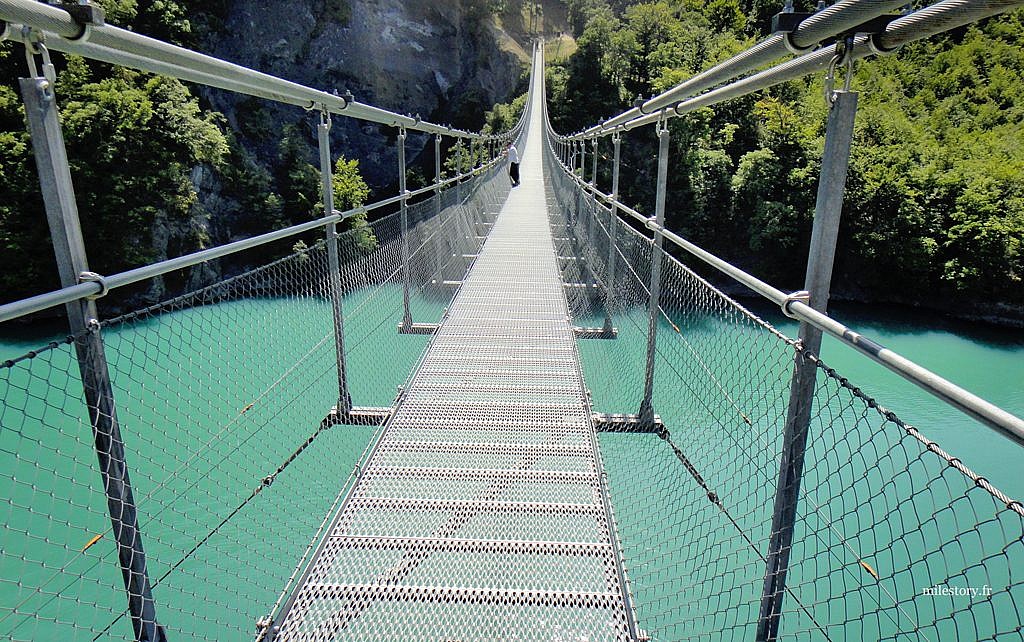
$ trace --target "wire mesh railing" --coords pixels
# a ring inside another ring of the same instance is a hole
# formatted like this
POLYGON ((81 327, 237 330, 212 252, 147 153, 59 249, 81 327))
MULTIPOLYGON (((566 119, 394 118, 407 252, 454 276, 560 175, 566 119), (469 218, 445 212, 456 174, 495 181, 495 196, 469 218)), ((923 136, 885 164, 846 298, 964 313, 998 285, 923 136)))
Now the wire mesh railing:
MULTIPOLYGON (((652 399, 660 424, 607 422, 599 440, 639 623, 654 640, 752 640, 758 635, 780 462, 795 359, 812 365, 818 373, 808 429, 808 442, 778 635, 780 639, 1020 640, 1024 629, 1024 505, 1012 500, 794 341, 664 252, 652 399)), ((567 289, 576 325, 599 326, 606 316, 616 331, 615 339, 577 341, 596 412, 635 414, 642 398, 653 243, 580 186, 550 146, 546 158, 554 225, 566 232, 560 236, 565 280, 587 286, 567 289)))
MULTIPOLYGON (((74 343, 101 331, 133 488, 159 620, 170 639, 241 639, 252 636, 256 621, 270 609, 373 434, 427 344, 428 336, 397 333, 403 314, 401 230, 398 212, 336 236, 340 259, 348 390, 358 413, 349 422, 370 426, 337 426, 326 420, 339 396, 326 239, 261 267, 147 308, 107 320, 84 335, 53 343, 1 363, 0 474, 9 490, 0 499, 4 514, 0 531, 0 637, 15 640, 136 639, 125 606, 125 593, 103 486, 97 470, 89 408, 84 403, 74 343)), ((479 231, 509 187, 499 168, 494 167, 408 209, 412 316, 416 322, 437 322, 481 243, 479 231)))

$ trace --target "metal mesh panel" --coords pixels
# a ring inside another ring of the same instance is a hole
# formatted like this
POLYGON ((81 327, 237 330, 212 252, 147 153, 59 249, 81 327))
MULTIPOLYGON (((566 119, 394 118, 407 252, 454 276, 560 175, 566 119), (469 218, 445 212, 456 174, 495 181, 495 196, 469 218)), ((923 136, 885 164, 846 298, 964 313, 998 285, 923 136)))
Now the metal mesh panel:
MULTIPOLYGON (((1024 510, 824 364, 666 253, 664 257, 654 374, 654 409, 664 422, 664 431, 601 433, 600 443, 625 562, 633 589, 639 625, 655 639, 751 640, 755 637, 764 582, 775 490, 794 359, 811 359, 819 368, 780 634, 785 639, 900 639, 933 640, 1021 639, 1024 588, 1024 510)), ((652 242, 624 222, 612 219, 609 209, 580 193, 549 152, 548 167, 555 228, 565 230, 561 247, 564 280, 590 286, 567 289, 576 326, 601 326, 606 313, 618 332, 615 340, 577 340, 596 412, 637 413, 642 395, 652 242), (616 231, 614 282, 609 283, 609 230, 616 231)), ((637 431, 638 425, 608 424, 608 430, 637 431)))
MULTIPOLYGON (((158 618, 172 639, 235 639, 251 637, 257 618, 267 613, 331 508, 348 489, 356 464, 378 429, 373 426, 332 426, 325 418, 340 398, 326 241, 320 241, 275 262, 155 306, 103 322, 102 333, 158 618)), ((0 458, 0 475, 9 489, 0 500, 4 515, 0 533, 0 637, 16 640, 134 639, 106 499, 97 466, 73 341, 69 339, 0 364, 0 458)), ((402 234, 398 211, 368 225, 338 235, 348 389, 356 407, 390 407, 428 342, 428 337, 396 331, 403 314, 402 234)), ((502 196, 493 170, 409 207, 410 310, 415 322, 437 322, 456 290, 444 281, 460 281, 481 243, 479 231, 502 196)), ((370 412, 365 423, 379 423, 370 412)))

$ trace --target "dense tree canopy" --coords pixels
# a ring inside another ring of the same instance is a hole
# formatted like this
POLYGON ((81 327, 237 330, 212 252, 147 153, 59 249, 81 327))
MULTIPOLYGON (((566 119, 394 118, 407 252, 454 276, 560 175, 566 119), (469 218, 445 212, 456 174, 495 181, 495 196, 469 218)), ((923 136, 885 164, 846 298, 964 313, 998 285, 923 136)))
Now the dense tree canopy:
MULTIPOLYGON (((158 260, 199 250, 212 243, 250 236, 322 216, 319 169, 312 164, 311 123, 307 117, 282 129, 276 161, 264 167, 240 146, 222 115, 206 108, 188 86, 175 80, 55 54, 58 76, 56 94, 91 269, 110 274, 158 260)), ((0 253, 0 287, 4 301, 59 286, 16 78, 26 74, 20 46, 0 42, 0 253)), ((208 30, 226 15, 226 1, 170 0, 140 3, 133 0, 102 0, 108 22, 181 44, 194 45, 197 32, 208 30)), ((339 158, 334 185, 339 208, 348 209, 364 202, 369 191, 358 170, 358 162, 339 158)), ((357 245, 365 251, 377 242, 362 215, 345 223, 359 229, 357 245)), ((262 261, 282 248, 274 246, 232 260, 262 261)), ((162 283, 147 295, 148 299, 166 295, 162 283)), ((336 0, 329 7, 341 12, 346 1, 336 0)))
MULTIPOLYGON (((891 300, 942 307, 996 302, 1024 306, 1024 16, 1018 11, 902 48, 897 54, 857 64, 853 86, 860 98, 834 284, 838 293, 866 300, 891 300)), ((690 238, 787 288, 801 287, 814 205, 827 108, 822 97, 822 78, 814 77, 700 110, 673 120, 668 224, 690 238)), ((573 132, 629 107, 636 98, 663 90, 757 42, 779 3, 742 0, 636 2, 623 9, 601 0, 567 0, 571 17, 585 16, 575 55, 547 70, 551 114, 558 131, 573 132)), ((624 136, 624 198, 646 210, 653 204, 654 140, 651 131, 631 131, 624 136)))

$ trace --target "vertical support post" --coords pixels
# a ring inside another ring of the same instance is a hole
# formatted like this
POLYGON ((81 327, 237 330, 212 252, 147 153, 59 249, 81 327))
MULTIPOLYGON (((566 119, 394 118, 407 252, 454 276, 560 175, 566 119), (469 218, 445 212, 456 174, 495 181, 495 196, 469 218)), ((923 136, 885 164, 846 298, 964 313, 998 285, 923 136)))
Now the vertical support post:
POLYGON ((612 134, 613 152, 612 187, 612 201, 609 219, 609 244, 607 260, 605 298, 605 317, 602 331, 607 336, 611 336, 614 331, 611 313, 614 302, 615 266, 617 258, 616 235, 617 237, 620 159, 621 145, 621 136, 618 131, 612 134))
POLYGON ((442 250, 442 243, 443 235, 441 211, 441 182, 442 178, 441 155, 441 134, 436 134, 434 141, 435 179, 435 190, 434 194, 435 214, 434 220, 436 229, 433 244, 435 251, 435 264, 434 277, 439 283, 444 280, 444 268, 445 262, 442 250))
POLYGON ((655 221, 656 225, 652 242, 651 272, 649 304, 649 318, 644 387, 644 392, 639 411, 639 421, 646 426, 653 426, 655 421, 653 405, 653 390, 657 329, 660 313, 661 270, 663 237, 659 231, 664 225, 668 165, 669 135, 667 120, 663 119, 659 122, 659 145, 655 221))
POLYGON ((434 142, 435 176, 435 183, 436 187, 434 195, 435 207, 435 216, 439 216, 441 211, 441 195, 440 188, 442 168, 441 167, 441 135, 436 133, 434 142))
POLYGON ((403 315, 402 324, 404 330, 411 330, 413 322, 410 310, 410 247, 408 221, 408 207, 407 202, 405 149, 406 131, 404 127, 400 127, 398 139, 399 192, 401 196, 400 212, 402 245, 403 297, 403 315))
MULTIPOLYGON (((594 232, 597 207, 596 195, 591 194, 589 198, 590 207, 588 209, 587 240, 588 258, 591 253, 589 250, 594 247, 595 236, 594 232)), ((596 190, 597 181, 598 147, 598 138, 595 136, 591 141, 591 150, 592 154, 591 163, 591 172, 590 187, 596 190)))
MULTIPOLYGON (((579 171, 580 182, 585 181, 585 142, 582 140, 574 142, 578 151, 579 171)), ((582 214, 582 207, 583 191, 582 187, 577 187, 576 212, 576 217, 577 222, 582 214)))
MULTIPOLYGON (((338 384, 337 416, 344 421, 350 414, 352 407, 351 397, 348 391, 344 334, 344 322, 337 227, 335 222, 331 222, 326 225, 326 242, 329 273, 329 284, 332 307, 334 331, 335 335, 338 384)), ((322 194, 325 216, 335 212, 332 177, 332 164, 329 133, 331 128, 330 114, 325 108, 321 110, 318 134, 322 194)))
POLYGON ((586 152, 587 148, 586 144, 586 140, 581 140, 578 142, 579 150, 579 175, 582 182, 586 182, 586 152))
MULTIPOLYGON (((798 351, 795 359, 773 515, 756 641, 767 642, 777 639, 798 504, 799 492, 816 380, 816 367, 798 351)), ((828 117, 825 141, 805 283, 809 296, 809 305, 822 313, 826 312, 857 106, 857 92, 839 91, 832 94, 834 98, 828 117)), ((799 338, 806 351, 818 354, 821 346, 821 331, 805 323, 800 323, 799 338)))
MULTIPOLYGON (((79 300, 66 305, 71 332, 76 335, 86 333, 75 345, 97 456, 128 603, 128 608, 136 640, 140 642, 166 642, 164 628, 158 624, 147 569, 146 558, 113 395, 96 306, 93 300, 79 300)), ((19 78, 48 222, 62 285, 66 287, 78 284, 83 273, 88 272, 87 257, 53 89, 53 82, 43 77, 19 78)), ((44 51, 45 76, 53 70, 44 51)))
POLYGON ((457 199, 461 207, 463 196, 462 178, 463 170, 463 150, 462 139, 458 138, 456 145, 456 161, 457 167, 456 174, 457 178, 456 183, 457 199))
MULTIPOLYGON (((597 200, 593 194, 584 194, 583 199, 586 219, 583 231, 584 235, 584 243, 580 250, 585 258, 585 265, 588 273, 584 282, 588 284, 596 282, 596 271, 594 267, 595 259, 595 234, 597 210, 597 200)), ((597 174, 597 154, 598 140, 596 136, 590 140, 591 152, 591 174, 589 183, 591 188, 596 188, 597 174)), ((593 293, 589 286, 585 291, 585 296, 588 301, 592 301, 593 293)), ((582 144, 585 148, 588 143, 585 139, 582 144)))

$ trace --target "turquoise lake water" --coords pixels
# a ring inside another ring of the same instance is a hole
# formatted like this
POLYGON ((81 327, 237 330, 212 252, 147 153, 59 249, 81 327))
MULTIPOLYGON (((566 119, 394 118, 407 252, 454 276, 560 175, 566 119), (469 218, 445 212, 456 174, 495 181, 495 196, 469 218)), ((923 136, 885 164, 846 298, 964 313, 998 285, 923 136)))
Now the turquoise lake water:
MULTIPOLYGON (((998 632, 1012 636, 1019 620, 1016 606, 1024 601, 1022 521, 892 423, 819 371, 788 585, 781 630, 795 639, 984 639, 998 632), (931 586, 994 590, 993 599, 938 598, 922 593, 931 586)), ((675 316, 678 333, 664 321, 659 327, 659 351, 666 351, 656 366, 655 401, 676 446, 725 506, 719 511, 659 437, 604 433, 600 438, 620 535, 641 621, 659 639, 750 640, 758 611, 765 566, 758 553, 766 548, 779 463, 770 439, 784 419, 791 365, 782 341, 724 314, 675 316)), ((902 311, 885 320, 858 308, 839 306, 833 315, 882 344, 913 359, 1016 414, 1024 415, 1024 339, 1019 332, 940 322, 902 311)), ((826 338, 821 357, 830 367, 1014 498, 1024 493, 1020 448, 837 342, 826 338)), ((585 371, 597 407, 635 413, 639 394, 621 386, 643 375, 642 348, 645 330, 643 310, 616 318, 620 333, 616 342, 580 342, 585 371)), ((796 324, 767 308, 754 310, 790 337, 796 334, 796 324)))
MULTIPOLYGON (((160 619, 178 639, 250 639, 256 618, 268 612, 376 429, 336 426, 320 434, 302 455, 252 500, 248 495, 312 434, 337 397, 330 310, 322 300, 303 298, 239 300, 178 311, 110 328, 104 334, 160 619)), ((789 366, 784 343, 748 323, 738 332, 716 319, 689 317, 659 327, 666 355, 660 360, 654 400, 676 443, 716 491, 739 526, 727 523, 660 438, 652 435, 602 434, 601 447, 642 625, 661 639, 747 639, 749 616, 756 613, 763 567, 742 537, 762 540, 777 466, 757 429, 775 423, 789 366)), ((807 610, 851 636, 883 637, 913 626, 907 618, 940 619, 922 640, 962 626, 963 615, 942 621, 955 607, 905 600, 935 576, 920 569, 934 563, 935 541, 962 540, 945 561, 952 568, 989 554, 978 533, 1002 547, 1008 534, 983 526, 916 515, 923 528, 899 530, 900 494, 915 495, 915 511, 927 494, 938 505, 962 492, 957 480, 915 453, 875 416, 851 406, 848 395, 828 385, 822 389, 821 414, 844 424, 811 444, 803 505, 821 507, 799 523, 791 582, 811 605, 807 610), (855 553, 836 559, 836 551, 873 551, 870 563, 888 582, 865 588, 855 553), (898 466, 941 482, 923 487, 898 466), (816 536, 826 513, 832 530, 816 536), (881 498, 861 494, 887 488, 881 498)), ((109 534, 82 553, 87 543, 110 527, 85 417, 78 399, 72 349, 63 345, 6 370, 0 476, 11 490, 0 503, 4 516, 0 562, 0 638, 19 640, 91 640, 121 613, 124 603, 109 534)), ((869 336, 1017 415, 1024 415, 1024 338, 1021 333, 945 323, 902 313, 883 317, 840 306, 833 314, 869 336)), ((821 353, 829 365, 1013 497, 1024 497, 1020 449, 843 346, 827 339, 821 353)), ((394 332, 401 313, 401 289, 388 286, 354 293, 345 301, 349 380, 356 405, 389 406, 430 339, 394 332)), ((595 410, 635 413, 643 364, 643 311, 618 316, 619 340, 578 342, 595 410)), ((39 332, 0 342, 0 360, 18 357, 50 340, 39 332)), ((1009 582, 1008 570, 991 562, 948 583, 1009 582)), ((817 629, 789 599, 784 629, 817 640, 817 629)), ((415 321, 436 321, 444 304, 417 297, 412 303, 415 321)), ((1001 602, 970 617, 979 633, 996 629, 1001 602)), ((129 638, 131 628, 123 618, 110 628, 107 638, 129 638)), ((795 325, 767 311, 766 318, 790 336, 795 325)), ((1007 561, 1020 564, 1020 550, 1007 561)), ((1019 586, 1012 596, 1024 604, 1019 586)))

